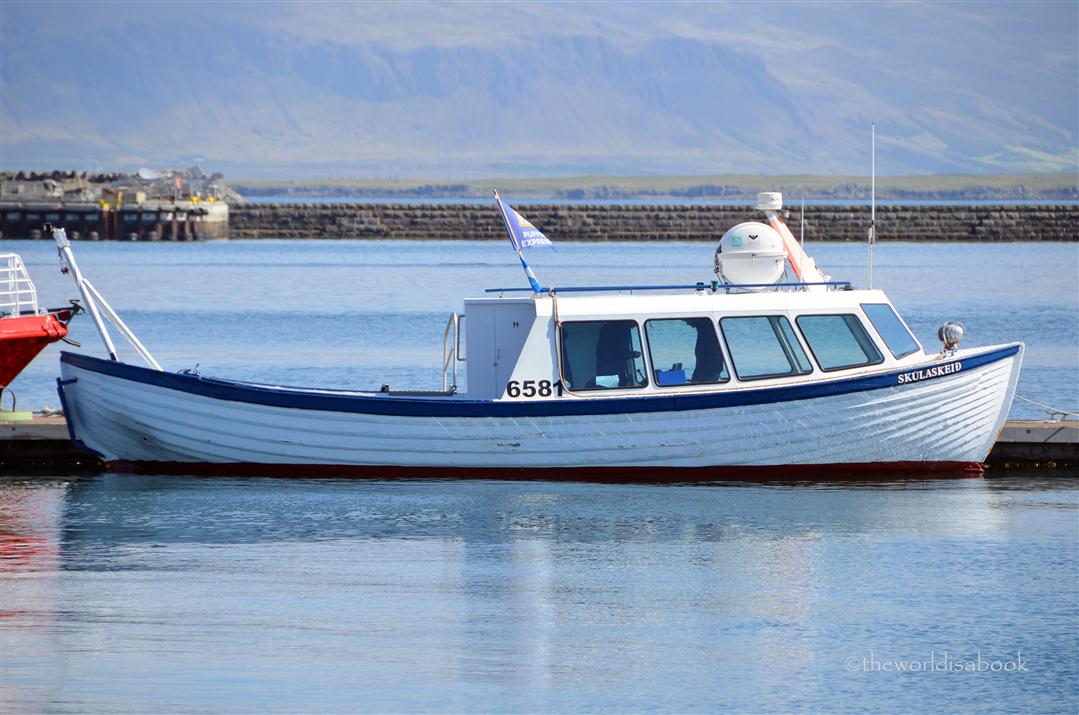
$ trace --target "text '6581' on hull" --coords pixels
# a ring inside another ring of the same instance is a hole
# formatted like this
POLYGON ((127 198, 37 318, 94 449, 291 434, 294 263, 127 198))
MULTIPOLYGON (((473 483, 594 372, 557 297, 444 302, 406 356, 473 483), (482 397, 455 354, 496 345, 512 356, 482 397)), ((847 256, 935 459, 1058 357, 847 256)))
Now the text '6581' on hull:
MULTIPOLYGON (((443 336, 443 390, 434 393, 396 390, 350 391, 255 384, 163 371, 92 286, 83 292, 111 359, 63 353, 60 389, 73 438, 118 467, 180 473, 587 478, 638 478, 675 481, 726 477, 875 476, 900 472, 978 472, 1010 410, 1023 356, 1022 343, 959 350, 962 326, 947 322, 940 332, 944 347, 937 355, 925 351, 881 290, 855 290, 823 275, 782 222, 777 195, 765 195, 760 202, 768 223, 743 223, 724 234, 716 254, 716 280, 687 285, 542 287, 524 259, 522 248, 551 244, 541 232, 499 200, 499 208, 531 288, 488 290, 484 296, 465 300, 463 314, 452 313, 443 336), (151 367, 120 362, 97 305, 151 367), (466 370, 467 390, 457 390, 457 366, 466 370)), ((56 243, 81 282, 61 230, 56 243)))

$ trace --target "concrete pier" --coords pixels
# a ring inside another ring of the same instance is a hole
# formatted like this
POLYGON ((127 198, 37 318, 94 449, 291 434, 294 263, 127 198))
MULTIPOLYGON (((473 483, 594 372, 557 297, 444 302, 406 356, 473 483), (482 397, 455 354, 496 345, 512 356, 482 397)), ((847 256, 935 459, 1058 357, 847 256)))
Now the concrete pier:
POLYGON ((63 475, 93 473, 102 470, 104 466, 99 459, 75 447, 69 436, 66 421, 63 417, 37 417, 29 421, 0 422, 0 474, 6 476, 63 475))
POLYGON ((192 201, 145 200, 121 205, 84 202, 24 202, 0 201, 0 239, 52 239, 42 230, 45 223, 64 227, 72 240, 173 241, 216 240, 229 238, 229 204, 218 201, 192 201))
POLYGON ((991 462, 1000 463, 1016 462, 1020 464, 1054 462, 1060 465, 1066 464, 1079 465, 1079 420, 1013 420, 1006 423, 990 456, 991 462))
MULTIPOLYGON (((31 476, 91 474, 106 468, 101 461, 75 447, 69 438, 66 422, 63 417, 45 417, 21 422, 0 422, 0 475, 22 477, 31 476)), ((1079 473, 1079 420, 1034 421, 1016 420, 1007 422, 986 463, 993 470, 1020 467, 1045 469, 1047 474, 1062 467, 1070 477, 1079 473)))

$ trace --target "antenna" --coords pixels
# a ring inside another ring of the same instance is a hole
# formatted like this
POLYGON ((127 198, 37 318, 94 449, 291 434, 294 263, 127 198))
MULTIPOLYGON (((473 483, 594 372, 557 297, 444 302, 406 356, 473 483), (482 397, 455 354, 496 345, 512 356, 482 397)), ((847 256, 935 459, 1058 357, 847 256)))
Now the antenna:
POLYGON ((868 231, 868 255, 867 260, 868 286, 869 290, 873 288, 873 245, 875 241, 875 122, 871 124, 871 219, 868 231))
MULTIPOLYGON (((804 256, 805 217, 805 198, 802 196, 801 203, 800 226, 800 246, 804 256)), ((804 284, 805 281, 804 276, 800 275, 799 277, 804 284)))

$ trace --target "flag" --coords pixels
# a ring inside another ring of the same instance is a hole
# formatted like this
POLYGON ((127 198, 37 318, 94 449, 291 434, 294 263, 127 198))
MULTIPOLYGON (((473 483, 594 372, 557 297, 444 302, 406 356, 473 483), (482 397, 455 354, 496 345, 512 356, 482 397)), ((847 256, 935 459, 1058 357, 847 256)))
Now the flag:
POLYGON ((539 246, 548 246, 554 248, 553 242, 549 239, 532 224, 511 207, 504 206, 496 191, 495 196, 501 210, 508 233, 515 250, 539 246))
POLYGON ((541 232, 511 207, 505 207, 496 190, 494 195, 498 204, 509 237, 532 289, 537 294, 542 293, 543 289, 523 256, 522 249, 527 247, 538 246, 548 246, 554 249, 553 243, 541 232))
POLYGON ((522 249, 537 246, 549 246, 553 248, 553 243, 531 223, 511 207, 508 207, 508 216, 511 227, 511 231, 516 244, 522 249))

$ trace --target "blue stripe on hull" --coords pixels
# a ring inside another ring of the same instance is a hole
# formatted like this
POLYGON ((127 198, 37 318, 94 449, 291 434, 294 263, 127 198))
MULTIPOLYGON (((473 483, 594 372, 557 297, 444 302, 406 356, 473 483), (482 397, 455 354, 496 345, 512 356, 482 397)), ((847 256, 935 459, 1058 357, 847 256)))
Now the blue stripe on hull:
POLYGON ((872 375, 845 378, 824 382, 728 392, 536 401, 483 401, 443 398, 397 397, 392 396, 312 393, 296 388, 273 389, 237 382, 164 372, 69 352, 61 353, 61 362, 74 367, 122 379, 222 400, 296 409, 397 416, 486 418, 491 417, 538 417, 687 411, 795 401, 895 387, 907 383, 957 374, 1014 356, 1021 348, 1016 343, 994 351, 932 365, 937 372, 926 375, 927 367, 907 368, 872 375))

